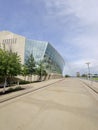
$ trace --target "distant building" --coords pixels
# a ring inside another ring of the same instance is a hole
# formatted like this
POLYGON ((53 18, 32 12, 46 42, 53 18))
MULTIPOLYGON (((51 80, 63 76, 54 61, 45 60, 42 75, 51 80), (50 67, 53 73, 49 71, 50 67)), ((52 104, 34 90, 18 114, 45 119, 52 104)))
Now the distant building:
POLYGON ((21 63, 24 64, 26 60, 29 56, 31 54, 32 54, 36 62, 41 61, 39 60, 44 60, 46 68, 46 71, 49 73, 60 73, 60 75, 63 71, 65 63, 63 59, 59 53, 58 53, 56 49, 52 47, 52 45, 48 42, 32 40, 25 38, 24 36, 18 35, 8 31, 4 31, 0 32, 0 48, 13 51, 13 52, 17 52, 21 59, 21 63))
POLYGON ((80 72, 77 72, 76 75, 78 77, 80 77, 80 72))

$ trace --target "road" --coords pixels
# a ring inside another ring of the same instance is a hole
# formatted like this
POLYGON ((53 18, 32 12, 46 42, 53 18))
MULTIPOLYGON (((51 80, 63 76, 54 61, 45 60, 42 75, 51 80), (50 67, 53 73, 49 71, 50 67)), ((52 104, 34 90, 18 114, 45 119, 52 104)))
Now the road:
POLYGON ((90 93, 89 88, 86 87, 80 80, 76 79, 73 79, 69 78, 71 79, 66 79, 62 81, 56 83, 47 87, 20 97, 14 99, 0 104, 0 130, 98 130, 98 101, 94 95, 95 94, 90 93))

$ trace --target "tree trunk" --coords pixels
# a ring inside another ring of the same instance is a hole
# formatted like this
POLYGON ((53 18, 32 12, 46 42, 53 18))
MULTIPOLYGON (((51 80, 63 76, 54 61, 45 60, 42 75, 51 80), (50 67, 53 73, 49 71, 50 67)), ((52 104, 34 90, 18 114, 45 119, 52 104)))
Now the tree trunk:
POLYGON ((19 88, 19 81, 18 79, 17 85, 19 88))
POLYGON ((4 88, 3 89, 3 93, 5 93, 5 89, 7 84, 7 77, 5 77, 4 88))

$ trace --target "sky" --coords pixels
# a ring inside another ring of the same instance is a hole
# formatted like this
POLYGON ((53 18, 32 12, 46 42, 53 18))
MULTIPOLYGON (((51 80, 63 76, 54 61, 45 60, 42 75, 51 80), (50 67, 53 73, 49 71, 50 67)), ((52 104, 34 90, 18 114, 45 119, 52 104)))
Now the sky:
POLYGON ((76 75, 76 72, 80 72, 81 74, 89 72, 88 71, 86 62, 90 62, 90 69, 91 73, 98 73, 98 49, 97 51, 98 43, 98 0, 0 0, 0 31, 6 30, 15 33, 22 35, 28 38, 36 40, 49 41, 58 51, 61 54, 65 61, 65 65, 64 74, 76 75))

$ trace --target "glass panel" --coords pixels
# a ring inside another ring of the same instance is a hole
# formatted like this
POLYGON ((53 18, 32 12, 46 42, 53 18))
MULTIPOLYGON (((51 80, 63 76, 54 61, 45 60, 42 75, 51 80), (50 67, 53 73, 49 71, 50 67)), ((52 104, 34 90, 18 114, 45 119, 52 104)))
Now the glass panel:
POLYGON ((36 62, 41 61, 39 60, 43 60, 44 61, 44 65, 46 69, 47 72, 50 73, 59 73, 61 74, 63 70, 65 64, 63 59, 60 55, 49 43, 41 41, 30 40, 26 39, 25 50, 25 60, 30 56, 28 55, 32 54, 36 62))
POLYGON ((65 63, 63 59, 57 51, 48 43, 48 44, 45 54, 45 61, 47 58, 49 70, 51 72, 62 73, 62 72, 64 68, 65 63))
POLYGON ((45 51, 47 44, 47 42, 40 41, 30 40, 26 39, 25 52, 25 59, 31 54, 33 54, 33 56, 35 60, 35 61, 39 61, 43 59, 45 51))

